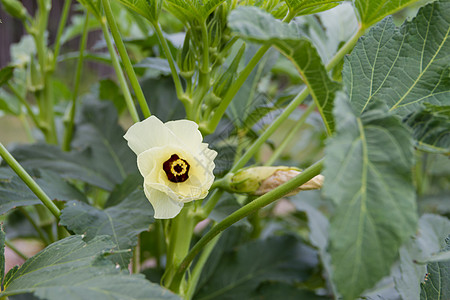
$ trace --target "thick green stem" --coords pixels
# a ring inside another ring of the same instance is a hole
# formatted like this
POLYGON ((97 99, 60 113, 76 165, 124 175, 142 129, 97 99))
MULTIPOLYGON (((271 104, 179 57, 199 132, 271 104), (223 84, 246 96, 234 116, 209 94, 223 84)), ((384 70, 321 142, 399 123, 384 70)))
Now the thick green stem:
POLYGON ((75 77, 75 81, 72 94, 72 101, 68 108, 66 117, 64 121, 65 129, 63 140, 62 149, 65 151, 70 151, 71 147, 70 146, 72 140, 74 124, 76 108, 82 69, 83 65, 84 57, 84 51, 86 47, 87 42, 88 30, 89 18, 89 14, 86 10, 85 16, 85 20, 79 51, 79 56, 77 64, 76 72, 75 77))
POLYGON ((126 81, 116 52, 112 44, 111 38, 108 30, 106 24, 106 20, 102 18, 100 22, 103 33, 107 46, 109 52, 111 57, 113 66, 115 70, 119 83, 127 105, 127 107, 134 122, 140 122, 139 117, 126 81))
POLYGON ((130 81, 131 85, 134 90, 136 97, 145 118, 151 117, 151 113, 142 90, 129 57, 126 50, 125 46, 123 42, 117 25, 112 12, 109 0, 102 0, 102 2, 107 20, 109 26, 118 51, 128 77, 130 81))
POLYGON ((54 53, 53 65, 52 69, 56 69, 55 68, 57 62, 57 58, 59 54, 61 45, 61 37, 66 24, 67 20, 69 14, 72 1, 70 0, 65 0, 64 5, 62 10, 57 33, 55 40, 54 53))
POLYGON ((273 133, 289 116, 308 95, 308 90, 305 88, 302 92, 297 95, 293 100, 285 109, 282 114, 279 115, 251 146, 244 154, 240 159, 233 167, 229 172, 235 172, 245 166, 245 165, 264 143, 273 133))
POLYGON ((318 162, 304 170, 304 171, 292 179, 269 192, 259 197, 236 211, 224 219, 215 226, 199 240, 189 252, 181 263, 174 280, 178 277, 182 278, 184 273, 195 257, 211 240, 228 227, 263 207, 279 199, 301 185, 305 183, 320 173, 323 165, 323 159, 318 162))
POLYGON ((305 110, 300 118, 290 130, 284 138, 281 144, 277 146, 275 150, 271 156, 265 163, 266 167, 271 165, 276 161, 287 146, 292 140, 295 136, 300 127, 304 124, 307 118, 310 114, 316 107, 315 102, 312 102, 306 110, 305 110))
POLYGON ((42 189, 25 170, 15 159, 0 142, 0 155, 5 161, 15 172, 42 202, 51 212, 58 220, 61 213, 59 209, 42 189))
POLYGON ((153 26, 157 35, 164 52, 169 64, 174 83, 176 89, 177 97, 184 103, 186 102, 186 98, 182 95, 184 94, 179 75, 178 74, 173 57, 166 40, 159 24, 160 23, 154 23, 153 26))

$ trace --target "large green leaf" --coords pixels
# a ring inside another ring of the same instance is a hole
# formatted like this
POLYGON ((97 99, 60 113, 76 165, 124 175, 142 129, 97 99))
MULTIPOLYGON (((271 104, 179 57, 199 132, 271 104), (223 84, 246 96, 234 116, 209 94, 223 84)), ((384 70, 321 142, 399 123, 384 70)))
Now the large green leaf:
POLYGON ((111 262, 104 258, 105 254, 114 250, 114 244, 106 237, 98 237, 85 244, 81 236, 71 236, 52 244, 28 260, 19 268, 15 268, 8 272, 5 279, 3 291, 0 296, 7 296, 26 293, 33 293, 41 299, 58 300, 63 298, 67 300, 92 299, 100 300, 123 299, 180 299, 163 288, 144 279, 143 275, 130 275, 114 266, 111 262))
MULTIPOLYGON (((0 168, 0 214, 4 214, 11 209, 21 206, 30 205, 41 204, 41 201, 37 197, 19 177, 9 168, 0 168)), ((87 202, 85 196, 76 188, 67 182, 57 174, 46 171, 36 171, 31 173, 37 183, 46 193, 53 200, 67 201, 70 200, 77 200, 87 202)))
POLYGON ((344 1, 334 0, 285 0, 288 5, 290 11, 291 11, 296 15, 303 15, 316 13, 330 9, 338 5, 344 1))
POLYGON ((102 235, 109 235, 116 245, 116 249, 124 252, 113 255, 110 259, 119 264, 122 268, 126 268, 132 255, 131 250, 137 243, 137 237, 140 232, 148 229, 153 220, 153 211, 149 202, 144 195, 143 191, 135 191, 118 204, 103 210, 93 207, 87 204, 74 201, 69 202, 63 210, 60 219, 60 224, 71 230, 77 234, 85 234, 87 240, 93 239, 94 237, 102 235))
POLYGON ((330 251, 333 268, 333 280, 345 299, 354 299, 384 276, 388 274, 392 264, 398 256, 398 250, 405 239, 415 232, 417 220, 414 187, 412 181, 411 169, 413 164, 413 149, 410 134, 400 120, 386 112, 384 107, 374 107, 361 117, 355 116, 347 102, 341 98, 337 98, 335 113, 338 126, 336 135, 328 142, 325 152, 325 164, 323 173, 325 177, 324 190, 326 197, 333 200, 337 207, 330 224, 330 251))
POLYGON ((316 103, 324 121, 328 133, 332 132, 334 128, 334 124, 332 112, 335 93, 339 85, 330 79, 326 70, 322 63, 321 59, 311 42, 304 37, 303 30, 301 26, 297 23, 286 24, 281 22, 268 13, 254 7, 240 7, 232 12, 229 17, 229 27, 241 37, 255 42, 275 45, 286 57, 292 61, 303 80, 309 89, 311 95, 316 103))
POLYGON ((398 11, 413 3, 419 0, 398 0, 394 1, 390 0, 353 0, 353 3, 357 11, 361 25, 367 28, 381 20, 385 17, 398 11))
MULTIPOLYGON (((446 259, 441 261, 433 262, 427 265, 427 274, 425 278, 425 282, 421 286, 420 300, 443 300, 450 299, 450 259, 446 259)), ((446 239, 446 247, 441 251, 446 252, 450 252, 450 234, 446 239)))
POLYGON ((421 217, 419 221, 417 234, 406 243, 400 250, 400 261, 396 272, 394 269, 394 275, 395 287, 402 297, 402 299, 415 300, 420 300, 420 283, 423 279, 426 273, 426 265, 420 263, 427 260, 435 253, 439 252, 445 245, 445 239, 450 231, 450 222, 447 218, 436 215, 426 214, 421 217))
POLYGON ((130 174, 137 172, 135 155, 129 148, 123 138, 124 130, 119 126, 116 111, 111 102, 86 101, 81 110, 81 118, 77 121, 75 133, 71 152, 63 152, 56 146, 45 144, 39 144, 18 146, 13 150, 13 154, 20 163, 27 169, 45 169, 53 171, 64 177, 80 180, 107 190, 112 190, 116 184, 120 183, 130 174))
POLYGON ((424 151, 439 153, 450 154, 450 106, 437 106, 425 103, 425 108, 410 115, 403 121, 412 128, 414 137, 416 141, 416 147, 424 151))
POLYGON ((144 17, 150 21, 150 22, 155 23, 158 21, 159 15, 161 11, 162 5, 163 0, 117 0, 120 2, 131 9, 144 17))
POLYGON ((209 280, 196 296, 195 299, 200 300, 213 299, 217 300, 222 299, 248 299, 262 282, 283 282, 290 283, 304 280, 309 276, 309 272, 316 266, 317 262, 316 253, 310 248, 298 243, 296 239, 290 236, 268 238, 267 240, 257 240, 238 247, 222 257, 214 273, 209 280))
POLYGON ((450 43, 449 37, 450 29, 450 1, 439 1, 432 3, 421 9, 416 17, 411 21, 404 24, 400 29, 396 28, 391 19, 386 19, 369 31, 369 33, 358 42, 352 53, 345 61, 343 73, 344 82, 349 93, 352 105, 357 112, 364 112, 370 104, 378 99, 384 101, 390 109, 400 115, 405 116, 420 109, 421 103, 427 102, 436 105, 450 105, 450 91, 449 63, 450 43))

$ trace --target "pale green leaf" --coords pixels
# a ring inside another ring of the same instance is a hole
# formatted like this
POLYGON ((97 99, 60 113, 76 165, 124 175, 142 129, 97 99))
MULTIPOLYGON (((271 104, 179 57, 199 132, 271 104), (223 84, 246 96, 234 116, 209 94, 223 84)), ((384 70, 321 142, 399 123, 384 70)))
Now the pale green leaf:
POLYGON ((96 238, 87 243, 83 241, 81 236, 71 236, 52 244, 28 260, 19 268, 12 269, 5 278, 4 289, 0 296, 7 296, 26 293, 33 293, 41 299, 57 300, 64 299, 68 300, 91 299, 101 300, 124 299, 146 299, 150 300, 165 299, 179 299, 177 296, 155 284, 149 282, 141 275, 130 275, 116 267, 111 262, 104 258, 105 254, 113 250, 114 244, 105 236, 96 238))
POLYGON ((158 21, 159 15, 161 11, 162 5, 163 0, 117 0, 121 3, 150 21, 150 22, 155 23, 158 21))
MULTIPOLYGON (((427 274, 425 277, 424 281, 421 285, 421 289, 420 300, 443 300, 450 299, 450 259, 437 262, 434 262, 427 265, 427 274)), ((446 247, 441 251, 450 251, 450 234, 446 239, 446 247)))
POLYGON ((330 79, 326 70, 322 63, 321 59, 311 42, 304 37, 302 26, 295 22, 288 24, 281 22, 268 13, 254 7, 240 7, 232 12, 229 17, 229 27, 242 38, 261 43, 275 45, 286 57, 292 61, 303 80, 309 89, 311 95, 316 103, 324 121, 328 133, 333 132, 334 124, 332 112, 335 93, 340 86, 330 79))
POLYGON ((404 8, 409 5, 418 1, 419 0, 394 0, 396 1, 388 0, 353 0, 353 3, 356 8, 359 19, 363 26, 367 28, 381 20, 387 16, 392 14, 404 8))
POLYGON ((360 113, 365 111, 370 104, 378 99, 386 103, 390 110, 400 115, 405 116, 421 108, 421 103, 427 102, 436 105, 450 105, 450 65, 449 61, 450 47, 449 35, 450 31, 450 1, 439 1, 430 4, 420 10, 416 18, 404 24, 400 29, 396 28, 391 19, 386 19, 369 31, 367 35, 360 40, 344 64, 343 79, 348 91, 353 108, 360 113))
POLYGON ((344 299, 355 299, 365 290, 370 288, 384 276, 388 275, 392 264, 396 260, 400 246, 410 235, 414 234, 417 222, 415 195, 411 172, 413 161, 413 146, 409 131, 405 127, 397 118, 387 113, 383 107, 374 107, 360 118, 355 115, 346 100, 337 97, 335 113, 337 124, 337 134, 326 144, 324 173, 325 178, 324 189, 325 196, 334 201, 337 207, 330 223, 330 251, 333 268, 333 280, 344 299))
POLYGON ((304 15, 316 13, 324 11, 332 8, 338 5, 344 1, 337 0, 285 0, 288 5, 290 11, 294 12, 296 16, 300 15, 304 15))
POLYGON ((437 106, 425 103, 425 108, 422 109, 408 116, 404 121, 407 125, 411 127, 413 131, 413 136, 416 141, 416 147, 424 151, 437 153, 450 154, 450 106, 437 106))
POLYGON ((400 259, 398 267, 396 267, 398 271, 394 271, 394 276, 395 287, 403 299, 414 300, 419 300, 420 296, 420 283, 423 279, 426 273, 426 267, 422 262, 426 260, 435 253, 437 253, 444 245, 444 241, 450 231, 450 222, 447 218, 436 215, 427 214, 420 217, 418 228, 416 235, 412 238, 400 248, 400 259))
POLYGON ((77 234, 82 234, 86 235, 86 239, 90 240, 97 236, 103 235, 107 235, 111 236, 112 240, 116 245, 116 249, 125 252, 112 255, 110 259, 118 264, 123 268, 127 268, 132 254, 131 250, 137 243, 137 237, 140 232, 148 229, 150 224, 153 223, 153 210, 149 202, 141 189, 131 194, 118 204, 107 208, 103 210, 93 207, 91 205, 75 201, 69 202, 62 211, 59 223, 77 234))

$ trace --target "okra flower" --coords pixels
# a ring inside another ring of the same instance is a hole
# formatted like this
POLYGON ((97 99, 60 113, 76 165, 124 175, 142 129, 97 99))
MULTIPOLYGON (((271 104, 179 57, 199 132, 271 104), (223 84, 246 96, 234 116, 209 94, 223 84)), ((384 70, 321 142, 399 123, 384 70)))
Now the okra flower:
POLYGON ((144 193, 154 208, 155 218, 164 219, 173 218, 179 213, 185 203, 205 198, 214 180, 213 170, 215 166, 214 162, 217 152, 209 149, 207 143, 202 143, 203 138, 195 122, 184 120, 172 121, 164 123, 154 116, 152 116, 143 121, 136 123, 129 128, 124 137, 128 142, 129 147, 137 154, 137 162, 139 170, 144 178, 144 193))

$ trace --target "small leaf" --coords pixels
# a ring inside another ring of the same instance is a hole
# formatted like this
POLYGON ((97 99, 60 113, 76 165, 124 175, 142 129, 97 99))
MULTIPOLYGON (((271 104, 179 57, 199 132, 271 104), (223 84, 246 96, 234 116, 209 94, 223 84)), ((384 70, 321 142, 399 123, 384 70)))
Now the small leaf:
POLYGON ((316 13, 328 10, 338 5, 344 1, 330 0, 285 0, 289 7, 289 10, 295 13, 296 16, 316 13))
POLYGON ((87 243, 83 241, 81 236, 71 236, 52 244, 28 260, 19 268, 15 268, 9 271, 5 279, 4 288, 0 296, 5 296, 28 293, 32 293, 41 299, 58 300, 62 297, 67 300, 90 299, 102 300, 117 299, 179 299, 177 296, 155 284, 149 282, 141 275, 130 275, 114 266, 114 264, 104 258, 105 253, 113 250, 114 244, 105 236, 96 238, 87 243))
POLYGON ((392 14, 400 10, 413 3, 417 2, 417 0, 400 0, 396 1, 386 0, 373 1, 363 0, 354 0, 353 3, 359 15, 359 19, 363 26, 367 28, 381 20, 387 16, 392 14))
MULTIPOLYGON (((425 276, 424 283, 421 284, 421 290, 420 299, 423 300, 433 299, 434 300, 443 300, 450 299, 450 259, 434 262, 427 265, 427 275, 425 276)), ((447 246, 441 251, 450 251, 450 234, 446 239, 447 246)))
POLYGON ((132 10, 141 15, 152 23, 154 24, 158 21, 159 15, 161 11, 162 5, 163 0, 118 0, 119 2, 128 7, 132 10))
POLYGON ((109 257, 113 262, 117 263, 123 268, 127 268, 132 254, 131 250, 137 243, 137 237, 139 233, 148 229, 153 220, 153 211, 149 202, 142 191, 135 191, 118 204, 103 210, 98 209, 89 205, 75 201, 70 201, 62 211, 60 220, 60 224, 75 232, 77 234, 85 234, 87 241, 102 235, 110 235, 116 246, 116 250, 129 252, 115 254, 109 257))
POLYGON ((304 280, 309 276, 309 272, 316 266, 317 262, 316 253, 310 248, 299 243, 296 239, 291 236, 285 236, 281 237, 273 237, 266 240, 257 240, 240 246, 223 256, 210 280, 205 285, 194 298, 200 300, 213 299, 217 300, 222 299, 247 299, 258 287, 262 282, 283 282, 290 283, 304 280))
POLYGON ((333 280, 344 299, 355 299, 365 290, 371 287, 384 276, 388 275, 392 264, 397 259, 399 247, 410 235, 414 234, 417 222, 414 185, 412 181, 413 149, 410 133, 396 117, 388 114, 383 107, 373 107, 361 118, 357 118, 346 101, 337 97, 335 113, 338 126, 335 136, 328 142, 325 152, 325 163, 323 175, 325 176, 324 194, 338 206, 330 222, 330 252, 334 269, 333 280))
MULTIPOLYGON (((0 168, 0 214, 3 214, 16 207, 30 205, 41 204, 41 201, 37 197, 19 177, 9 168, 0 168)), ((35 171, 30 173, 39 185, 46 193, 53 200, 67 201, 68 200, 77 200, 87 202, 86 198, 80 191, 56 174, 48 171, 35 171)))
MULTIPOLYGON (((364 112, 371 103, 377 100, 382 101, 388 105, 389 109, 403 117, 420 109, 422 103, 430 103, 434 105, 449 105, 450 93, 450 69, 448 57, 450 50, 450 42, 449 38, 450 28, 450 1, 436 1, 421 9, 416 17, 411 21, 404 24, 400 29, 396 28, 391 19, 386 19, 377 25, 364 37, 360 39, 350 56, 345 61, 343 73, 343 79, 348 91, 353 108, 359 113, 364 112)), ((388 1, 363 1, 367 3, 382 3, 388 1)), ((397 3, 397 1, 389 1, 389 3, 397 3)))
POLYGON ((419 150, 437 153, 450 154, 450 106, 437 106, 425 103, 425 108, 410 115, 405 118, 404 122, 413 129, 413 136, 416 141, 416 146, 419 150))

